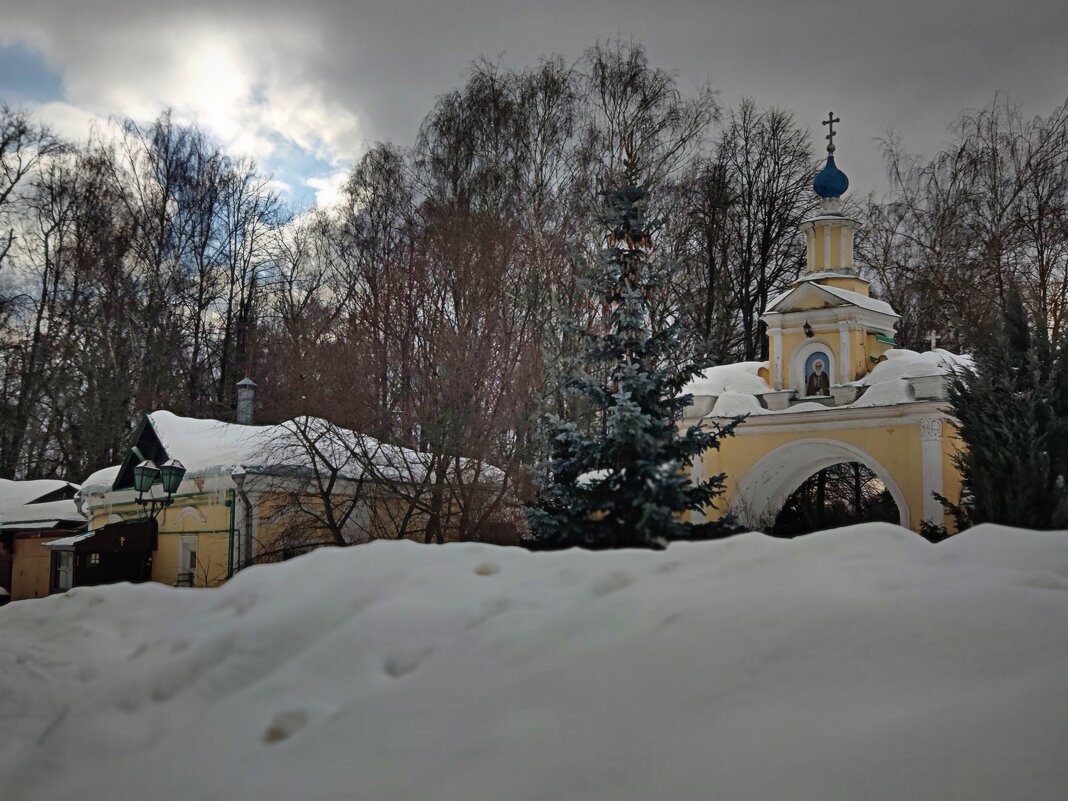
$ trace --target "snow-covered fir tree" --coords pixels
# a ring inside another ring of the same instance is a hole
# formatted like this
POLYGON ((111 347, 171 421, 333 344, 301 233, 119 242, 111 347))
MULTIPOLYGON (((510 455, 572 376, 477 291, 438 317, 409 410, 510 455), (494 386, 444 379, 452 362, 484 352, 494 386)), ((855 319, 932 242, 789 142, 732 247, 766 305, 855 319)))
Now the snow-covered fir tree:
POLYGON ((731 532, 730 523, 693 523, 682 520, 682 514, 705 509, 722 490, 724 475, 716 475, 694 483, 685 470, 709 448, 717 448, 720 438, 732 434, 738 420, 726 425, 691 426, 681 433, 677 425, 692 397, 679 394, 685 385, 710 363, 693 361, 682 355, 678 321, 654 332, 648 306, 660 283, 671 278, 671 266, 652 261, 653 237, 662 221, 646 217, 649 192, 640 183, 637 159, 628 156, 621 188, 605 192, 606 247, 586 285, 607 312, 603 330, 578 330, 587 345, 585 358, 566 379, 566 389, 581 396, 597 413, 596 433, 554 415, 544 423, 549 455, 537 502, 527 511, 534 535, 541 547, 581 546, 595 548, 662 547, 671 540, 716 537, 731 532))

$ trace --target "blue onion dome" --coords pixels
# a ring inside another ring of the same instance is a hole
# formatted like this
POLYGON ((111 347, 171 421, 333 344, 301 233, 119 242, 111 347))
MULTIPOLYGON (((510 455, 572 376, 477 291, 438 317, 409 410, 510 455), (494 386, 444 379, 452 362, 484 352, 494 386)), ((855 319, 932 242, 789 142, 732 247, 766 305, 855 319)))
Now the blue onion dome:
POLYGON ((848 177, 836 166, 833 154, 829 154, 825 166, 816 176, 813 183, 814 190, 819 197, 826 199, 839 197, 848 189, 849 183, 848 177))

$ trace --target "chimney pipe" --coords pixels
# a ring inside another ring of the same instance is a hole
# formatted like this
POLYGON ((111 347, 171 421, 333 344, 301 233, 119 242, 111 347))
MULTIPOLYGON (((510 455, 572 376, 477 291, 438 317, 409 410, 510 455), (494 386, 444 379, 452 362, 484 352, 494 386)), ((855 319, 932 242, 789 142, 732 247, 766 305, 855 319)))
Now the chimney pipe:
POLYGON ((237 396, 236 423, 248 425, 253 424, 255 394, 257 385, 251 378, 246 377, 237 383, 237 396))

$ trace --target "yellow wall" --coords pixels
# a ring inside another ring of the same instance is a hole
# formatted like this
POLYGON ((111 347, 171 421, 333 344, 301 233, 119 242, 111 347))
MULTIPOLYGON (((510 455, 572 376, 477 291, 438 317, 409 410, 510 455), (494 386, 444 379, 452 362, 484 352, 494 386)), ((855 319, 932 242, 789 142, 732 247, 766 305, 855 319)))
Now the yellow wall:
MULTIPOLYGON (((850 349, 850 380, 858 380, 868 374, 875 365, 876 361, 892 346, 876 340, 875 336, 860 328, 855 328, 849 331, 850 349)), ((802 332, 781 334, 783 352, 782 363, 783 389, 794 388, 793 379, 790 373, 791 359, 796 350, 811 340, 802 332)), ((836 361, 832 384, 841 383, 838 364, 841 358, 840 334, 837 329, 830 331, 821 331, 817 329, 816 338, 824 342, 836 361)), ((769 364, 775 364, 775 337, 769 337, 769 364)))
MULTIPOLYGON (((891 475, 901 492, 908 507, 909 526, 917 531, 923 519, 922 446, 918 422, 895 422, 884 420, 873 420, 870 427, 830 430, 777 430, 773 427, 767 430, 746 432, 746 423, 739 427, 737 437, 721 442, 721 450, 710 450, 704 457, 704 476, 726 472, 725 494, 716 501, 717 510, 709 513, 709 517, 718 517, 734 502, 739 485, 759 460, 781 446, 811 438, 843 442, 866 453, 891 475)), ((943 434, 943 494, 952 493, 959 495, 959 477, 950 460, 957 441, 943 434)), ((803 417, 799 415, 795 423, 802 423, 803 417)))
MULTIPOLYGON (((190 537, 196 540, 197 568, 195 572, 196 586, 217 586, 226 580, 228 569, 231 516, 230 493, 207 492, 201 493, 180 494, 174 504, 158 515, 159 533, 157 549, 152 556, 151 580, 174 586, 184 567, 180 563, 182 537, 190 537)), ((96 529, 115 521, 116 516, 125 520, 135 520, 143 515, 142 508, 132 501, 90 508, 90 528, 96 529)))
POLYGON ((821 285, 825 285, 843 289, 867 296, 870 295, 868 282, 863 280, 858 277, 836 277, 834 278, 824 278, 817 281, 821 285))
POLYGON ((852 269, 854 265, 854 240, 853 221, 847 218, 825 220, 818 219, 804 226, 807 242, 808 268, 809 272, 833 271, 843 269, 852 269))
MULTIPOLYGON (((176 502, 158 515, 159 533, 157 547, 152 556, 151 580, 173 586, 188 568, 182 562, 184 539, 194 538, 197 555, 197 568, 195 572, 195 586, 217 586, 226 580, 230 561, 232 491, 220 492, 183 493, 176 496, 176 502)), ((271 517, 283 497, 278 493, 255 493, 255 552, 274 549, 285 527, 285 521, 271 517)), ((90 528, 99 528, 119 518, 132 521, 143 516, 142 508, 133 501, 125 501, 90 508, 90 528)), ((233 520, 235 538, 244 534, 242 520, 233 520)), ((326 536, 316 536, 309 525, 309 540, 321 544, 326 536)))
POLYGON ((58 537, 20 537, 15 539, 11 595, 13 600, 46 597, 49 593, 51 570, 51 550, 43 545, 54 540, 58 537))

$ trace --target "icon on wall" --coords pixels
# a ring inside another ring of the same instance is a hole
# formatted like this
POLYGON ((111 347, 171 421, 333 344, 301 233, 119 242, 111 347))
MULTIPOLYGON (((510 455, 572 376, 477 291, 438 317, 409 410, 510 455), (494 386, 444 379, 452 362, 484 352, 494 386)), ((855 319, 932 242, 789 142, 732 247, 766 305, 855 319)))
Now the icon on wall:
POLYGON ((815 352, 808 357, 805 364, 806 388, 805 395, 810 396, 830 396, 830 381, 828 369, 830 360, 825 352, 815 352))

